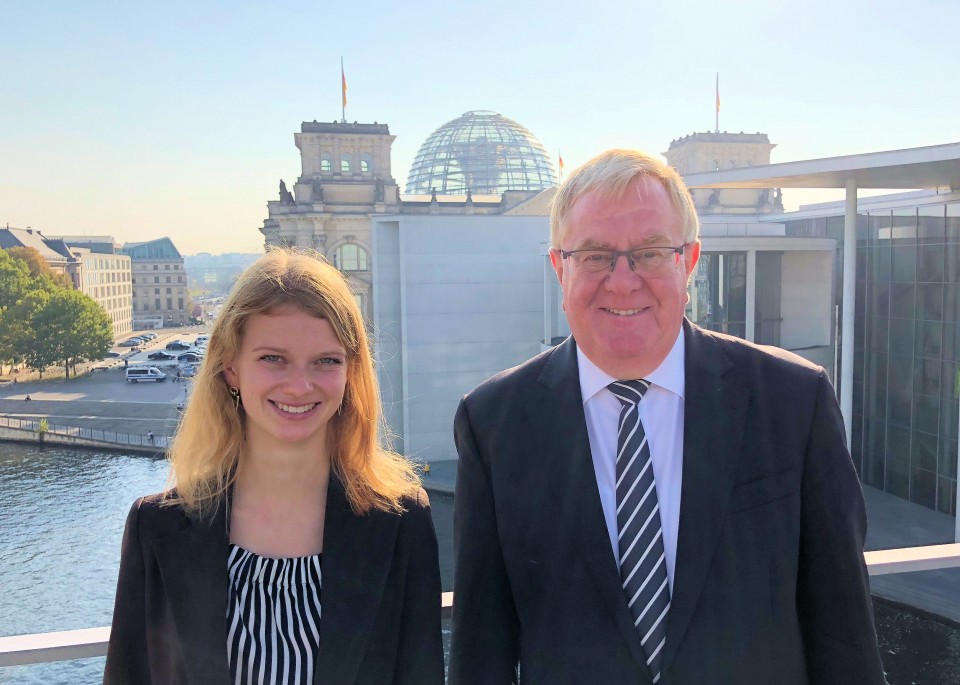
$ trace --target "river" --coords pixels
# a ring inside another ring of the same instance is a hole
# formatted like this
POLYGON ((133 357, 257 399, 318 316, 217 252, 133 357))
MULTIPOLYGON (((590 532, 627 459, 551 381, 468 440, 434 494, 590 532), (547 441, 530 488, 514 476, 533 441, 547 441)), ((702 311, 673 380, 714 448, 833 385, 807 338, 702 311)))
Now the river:
MULTIPOLYGON (((0 621, 0 636, 102 626, 110 624, 123 524, 130 505, 138 496, 162 490, 166 481, 167 467, 165 460, 143 456, 0 443, 0 621)), ((960 683, 960 630, 878 603, 876 608, 882 653, 891 685, 939 685, 960 683)), ((101 681, 103 657, 31 666, 0 668, 0 685, 93 685, 101 681)), ((430 495, 441 553, 441 568, 444 590, 452 590, 452 499, 439 495, 430 495)))

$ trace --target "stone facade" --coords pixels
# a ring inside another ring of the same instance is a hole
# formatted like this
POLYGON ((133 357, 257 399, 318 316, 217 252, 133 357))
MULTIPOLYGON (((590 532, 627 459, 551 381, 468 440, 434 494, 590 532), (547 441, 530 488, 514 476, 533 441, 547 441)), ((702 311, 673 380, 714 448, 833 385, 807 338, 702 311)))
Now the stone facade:
POLYGON ((370 294, 370 215, 397 213, 399 204, 399 189, 392 176, 390 154, 394 136, 390 135, 388 126, 379 124, 303 122, 300 132, 295 134, 295 142, 301 153, 301 174, 290 192, 281 180, 279 200, 268 202, 268 216, 261 229, 267 246, 292 246, 315 249, 347 274, 363 308, 367 310, 370 294))
MULTIPOLYGON (((771 143, 766 133, 753 133, 706 132, 691 134, 671 142, 665 156, 668 163, 682 175, 695 173, 769 164, 771 151, 777 146, 771 143)), ((740 214, 753 215, 783 212, 780 189, 692 189, 692 194, 699 214, 740 214)))
POLYGON ((286 246, 313 249, 320 253, 347 275, 365 314, 372 318, 372 259, 371 226, 373 217, 400 214, 500 214, 535 195, 537 191, 506 191, 502 196, 440 195, 408 196, 401 201, 399 188, 391 172, 391 146, 394 138, 385 124, 302 122, 301 131, 295 134, 295 142, 301 153, 301 174, 290 191, 284 181, 280 180, 279 199, 267 202, 268 216, 261 229, 267 246, 286 246))
POLYGON ((132 258, 133 311, 135 329, 146 327, 138 324, 137 319, 152 320, 161 319, 164 326, 188 324, 191 303, 188 295, 187 280, 183 257, 167 237, 147 242, 125 245, 123 251, 132 258))

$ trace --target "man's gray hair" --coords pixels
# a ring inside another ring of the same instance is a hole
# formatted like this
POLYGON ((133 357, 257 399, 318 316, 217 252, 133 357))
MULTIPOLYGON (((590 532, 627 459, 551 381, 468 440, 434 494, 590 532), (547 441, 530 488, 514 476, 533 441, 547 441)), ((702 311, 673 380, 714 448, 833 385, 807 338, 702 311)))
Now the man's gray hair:
POLYGON ((699 222, 692 197, 683 180, 676 170, 649 154, 635 150, 613 149, 602 153, 578 167, 558 189, 553 199, 550 220, 550 240, 552 248, 560 248, 566 220, 576 202, 586 193, 594 191, 608 198, 620 198, 634 180, 641 177, 651 177, 661 182, 668 193, 673 205, 681 215, 684 244, 695 242, 699 237, 699 222))

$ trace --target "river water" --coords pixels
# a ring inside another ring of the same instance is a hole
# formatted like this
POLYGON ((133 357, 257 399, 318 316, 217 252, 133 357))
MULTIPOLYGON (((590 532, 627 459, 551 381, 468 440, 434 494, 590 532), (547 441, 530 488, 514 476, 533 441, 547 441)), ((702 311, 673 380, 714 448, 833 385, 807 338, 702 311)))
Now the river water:
MULTIPOLYGON (((138 496, 163 490, 168 472, 165 460, 138 455, 124 455, 0 443, 0 636, 103 626, 110 624, 123 525, 130 505, 138 496)), ((890 685, 940 685, 960 683, 960 630, 878 603, 876 608, 881 647, 890 685)), ((0 685, 92 685, 101 681, 104 659, 100 658, 27 666, 0 668, 0 685)), ((441 553, 441 573, 445 590, 452 590, 452 499, 432 494, 431 500, 441 553)))

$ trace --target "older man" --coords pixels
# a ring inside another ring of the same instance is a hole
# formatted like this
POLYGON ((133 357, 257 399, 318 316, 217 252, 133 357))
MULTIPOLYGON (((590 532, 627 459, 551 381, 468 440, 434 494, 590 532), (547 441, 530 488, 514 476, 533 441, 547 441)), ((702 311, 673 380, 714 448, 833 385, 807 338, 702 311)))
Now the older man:
POLYGON ((551 260, 559 280, 572 337, 556 347, 483 383, 463 399, 454 424, 460 460, 455 503, 456 578, 450 679, 453 684, 493 683, 556 684, 771 685, 883 683, 862 549, 866 526, 861 489, 844 442, 844 428, 835 395, 824 370, 792 354, 698 328, 684 319, 688 282, 699 258, 698 222, 691 197, 676 172, 649 155, 613 149, 575 171, 556 194, 551 219, 551 260))

